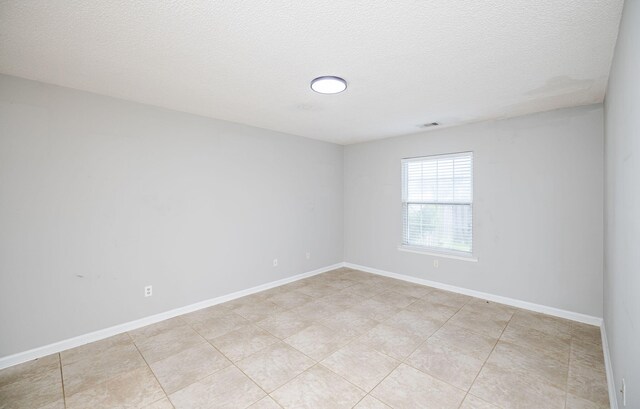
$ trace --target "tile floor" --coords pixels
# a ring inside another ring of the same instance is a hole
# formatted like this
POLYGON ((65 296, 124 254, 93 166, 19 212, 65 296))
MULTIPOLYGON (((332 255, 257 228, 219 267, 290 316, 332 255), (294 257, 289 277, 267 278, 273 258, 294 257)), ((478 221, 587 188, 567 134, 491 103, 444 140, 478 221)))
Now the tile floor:
POLYGON ((189 314, 0 371, 0 408, 59 409, 138 408, 157 409, 210 408, 417 409, 503 409, 520 408, 597 409, 609 407, 599 329, 594 327, 439 290, 348 269, 339 269, 189 314))

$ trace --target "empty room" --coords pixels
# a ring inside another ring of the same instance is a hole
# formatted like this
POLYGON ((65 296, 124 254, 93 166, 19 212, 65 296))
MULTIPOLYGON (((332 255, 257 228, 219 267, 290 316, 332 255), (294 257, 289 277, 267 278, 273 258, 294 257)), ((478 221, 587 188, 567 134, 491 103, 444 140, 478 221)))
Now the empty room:
POLYGON ((640 409, 640 0, 341 1, 192 1, 0 0, 0 409, 640 409))

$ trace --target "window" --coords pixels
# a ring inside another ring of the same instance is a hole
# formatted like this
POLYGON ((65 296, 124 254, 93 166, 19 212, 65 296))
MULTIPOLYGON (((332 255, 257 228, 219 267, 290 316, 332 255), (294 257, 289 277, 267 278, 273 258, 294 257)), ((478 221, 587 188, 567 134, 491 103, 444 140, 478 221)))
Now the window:
POLYGON ((469 152, 461 153, 405 159, 402 160, 402 178, 403 232, 402 247, 422 250, 457 254, 463 256, 472 256, 472 208, 473 186, 473 154, 469 152))

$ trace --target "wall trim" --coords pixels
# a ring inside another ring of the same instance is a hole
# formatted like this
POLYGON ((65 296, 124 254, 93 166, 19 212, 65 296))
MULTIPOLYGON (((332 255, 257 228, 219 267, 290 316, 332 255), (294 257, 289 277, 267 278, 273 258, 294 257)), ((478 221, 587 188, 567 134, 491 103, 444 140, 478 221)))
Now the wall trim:
POLYGON ((351 263, 345 261, 344 266, 350 268, 379 275, 428 286, 449 291, 504 304, 532 311, 546 314, 570 320, 597 326, 601 326, 603 322, 602 318, 556 308, 492 294, 423 279, 407 275, 390 272, 374 268, 351 263))
POLYGON ((39 347, 0 358, 0 369, 2 369, 52 354, 100 340, 178 316, 259 292, 343 267, 345 263, 337 263, 328 266, 282 279, 270 282, 246 289, 174 309, 139 319, 92 332, 39 347))
POLYGON ((605 324, 603 320, 601 327, 601 332, 602 346, 604 355, 604 359, 607 381, 609 395, 610 405, 611 409, 618 409, 617 394, 618 392, 616 387, 615 380, 607 337, 606 333, 605 324))
POLYGON ((533 311, 601 327, 602 340, 610 397, 613 409, 617 409, 615 386, 604 325, 602 318, 587 315, 501 296, 405 275, 347 262, 341 262, 314 270, 210 299, 160 313, 53 343, 40 347, 0 358, 0 369, 2 369, 35 359, 100 340, 178 316, 286 284, 339 268, 345 267, 392 278, 454 292, 533 311))

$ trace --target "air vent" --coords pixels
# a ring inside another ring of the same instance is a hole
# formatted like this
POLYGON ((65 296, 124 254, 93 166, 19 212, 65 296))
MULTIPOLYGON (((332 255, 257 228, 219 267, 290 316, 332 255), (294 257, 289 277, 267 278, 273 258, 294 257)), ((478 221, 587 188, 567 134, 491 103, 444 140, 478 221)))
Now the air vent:
POLYGON ((437 122, 433 122, 431 123, 427 123, 419 125, 420 128, 427 128, 437 126, 440 124, 437 122))

